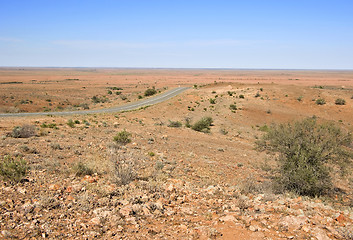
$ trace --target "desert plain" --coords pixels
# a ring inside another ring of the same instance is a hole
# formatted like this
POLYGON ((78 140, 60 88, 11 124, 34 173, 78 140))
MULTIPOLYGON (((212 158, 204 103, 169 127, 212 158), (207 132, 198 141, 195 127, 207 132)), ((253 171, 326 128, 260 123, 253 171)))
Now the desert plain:
POLYGON ((0 68, 0 113, 42 112, 42 116, 18 117, 0 117, 0 145, 1 161, 7 156, 23 159, 28 167, 25 176, 14 183, 2 178, 0 189, 0 226, 2 238, 37 239, 41 238, 100 239, 353 239, 353 180, 350 168, 345 176, 332 169, 334 191, 328 195, 317 197, 301 196, 291 192, 278 193, 272 184, 278 166, 273 154, 256 149, 256 141, 263 136, 270 125, 290 122, 313 117, 318 121, 333 123, 349 134, 353 132, 353 71, 333 70, 160 69, 68 68, 0 68), (68 111, 109 108, 149 98, 144 94, 147 89, 155 89, 157 95, 176 87, 190 87, 185 92, 162 103, 126 112, 63 116, 56 116, 44 113, 55 111, 68 111), (199 132, 187 127, 187 123, 194 123, 204 117, 210 117, 214 120, 208 132, 199 132), (26 126, 35 132, 27 137, 14 137, 12 133, 17 126, 26 126), (120 145, 114 141, 114 136, 123 131, 128 132, 130 141, 120 145), (317 99, 324 99, 325 104, 318 104, 317 99), (343 99, 345 104, 337 104, 337 99, 343 99))

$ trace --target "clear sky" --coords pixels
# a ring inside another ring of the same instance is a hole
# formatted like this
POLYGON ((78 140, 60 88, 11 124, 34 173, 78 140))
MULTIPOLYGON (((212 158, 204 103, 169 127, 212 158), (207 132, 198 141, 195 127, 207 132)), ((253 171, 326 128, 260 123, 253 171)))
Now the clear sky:
POLYGON ((353 0, 228 0, 159 0, 29 0, 0 0, 0 66, 108 67, 216 68, 255 68, 298 69, 353 69, 353 0))

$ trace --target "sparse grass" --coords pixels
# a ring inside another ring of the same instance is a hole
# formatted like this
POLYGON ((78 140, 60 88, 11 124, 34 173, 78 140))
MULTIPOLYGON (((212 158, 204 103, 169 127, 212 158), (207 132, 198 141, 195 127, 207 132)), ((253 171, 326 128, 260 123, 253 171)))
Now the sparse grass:
POLYGON ((292 191, 302 195, 317 196, 330 192, 332 188, 332 183, 329 170, 329 164, 337 165, 343 169, 350 163, 352 153, 345 147, 352 142, 351 135, 345 134, 337 127, 330 123, 318 124, 314 118, 311 118, 292 123, 276 125, 272 126, 262 140, 257 142, 259 148, 280 153, 277 159, 280 164, 278 183, 286 190, 292 191))
POLYGON ((227 135, 228 133, 228 132, 225 128, 221 128, 220 131, 221 134, 223 135, 227 135))
POLYGON ((315 103, 318 105, 322 105, 326 104, 326 100, 322 98, 318 98, 320 99, 316 99, 315 103))
POLYGON ((119 132, 115 137, 114 135, 114 141, 118 143, 118 144, 125 145, 131 142, 130 135, 131 137, 131 133, 127 132, 124 128, 124 130, 119 132))
POLYGON ((79 162, 73 166, 73 169, 76 176, 80 176, 91 175, 94 173, 93 169, 87 165, 88 164, 81 162, 79 162))
POLYGON ((31 137, 35 135, 35 126, 31 125, 24 125, 22 126, 18 126, 14 127, 12 131, 11 136, 15 138, 27 138, 31 137))
POLYGON ((168 128, 169 127, 180 128, 182 125, 182 123, 178 121, 173 121, 169 120, 168 128))
POLYGON ((19 182, 26 174, 28 170, 28 168, 27 164, 25 160, 21 158, 14 158, 9 155, 5 155, 0 163, 0 174, 2 178, 6 181, 13 183, 19 182))
POLYGON ((203 117, 202 119, 197 122, 193 124, 191 128, 196 131, 208 133, 210 131, 210 127, 212 124, 213 123, 213 119, 210 117, 203 117))
POLYGON ((48 123, 50 124, 43 123, 43 125, 42 123, 40 127, 43 128, 47 128, 58 129, 57 125, 54 123, 48 123))

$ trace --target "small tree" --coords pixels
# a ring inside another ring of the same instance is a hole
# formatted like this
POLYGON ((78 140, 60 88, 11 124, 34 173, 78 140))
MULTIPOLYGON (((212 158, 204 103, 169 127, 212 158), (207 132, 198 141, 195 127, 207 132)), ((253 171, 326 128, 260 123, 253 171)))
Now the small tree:
POLYGON ((346 163, 350 160, 351 156, 346 147, 352 140, 351 135, 342 133, 340 129, 332 124, 318 124, 315 119, 311 118, 290 124, 273 125, 258 143, 259 148, 279 153, 278 160, 280 165, 278 182, 287 190, 293 191, 302 195, 316 196, 328 193, 332 186, 332 182, 330 177, 328 165, 330 163, 336 164, 342 167, 346 163))

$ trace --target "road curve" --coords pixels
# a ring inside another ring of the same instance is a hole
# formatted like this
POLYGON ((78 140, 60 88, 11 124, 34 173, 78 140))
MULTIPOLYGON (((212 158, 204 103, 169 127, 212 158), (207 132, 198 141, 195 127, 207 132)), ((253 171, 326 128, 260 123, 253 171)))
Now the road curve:
POLYGON ((90 110, 69 111, 59 112, 45 112, 23 113, 0 113, 0 117, 16 117, 35 116, 58 115, 56 116, 75 115, 77 114, 82 115, 88 114, 105 113, 120 112, 125 111, 134 110, 139 108, 156 104, 167 100, 174 97, 190 88, 188 87, 178 87, 153 97, 139 101, 120 106, 110 108, 90 110))

